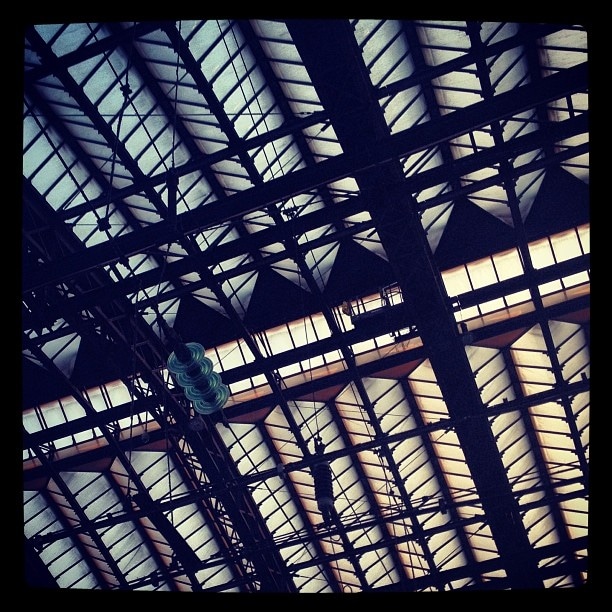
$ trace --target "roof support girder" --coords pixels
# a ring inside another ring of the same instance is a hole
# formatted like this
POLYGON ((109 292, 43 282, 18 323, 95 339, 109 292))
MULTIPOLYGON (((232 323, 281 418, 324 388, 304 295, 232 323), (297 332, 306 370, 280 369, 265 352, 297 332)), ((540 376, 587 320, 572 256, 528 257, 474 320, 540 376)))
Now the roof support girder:
MULTIPOLYGON (((90 247, 86 252, 73 255, 35 270, 25 281, 25 291, 103 266, 118 259, 118 251, 126 256, 178 239, 186 233, 200 231, 284 200, 329 182, 341 179, 354 173, 421 150, 494 121, 523 111, 534 105, 557 99, 573 92, 586 90, 588 79, 587 66, 580 64, 547 78, 545 83, 540 82, 519 87, 495 97, 494 101, 486 100, 444 116, 436 121, 427 122, 371 143, 367 148, 344 153, 333 158, 321 161, 314 166, 302 169, 191 211, 178 215, 176 225, 161 221, 127 237, 117 237, 112 245, 104 243, 90 247)), ((112 199, 123 198, 167 182, 167 173, 161 173, 111 194, 112 199)), ((175 169, 178 177, 212 161, 204 157, 194 168, 192 162, 175 169)), ((94 200, 87 203, 88 208, 108 203, 108 194, 98 203, 94 200)))
MULTIPOLYGON (((434 263, 414 200, 406 188, 402 169, 397 160, 390 157, 374 166, 362 164, 363 170, 356 175, 361 190, 371 201, 370 211, 410 312, 427 349, 450 415, 456 419, 456 430, 500 554, 514 588, 541 588, 534 556, 488 420, 439 273, 434 263)), ((388 131, 379 106, 365 73, 365 66, 357 60, 360 56, 348 22, 337 20, 311 22, 302 20, 289 23, 289 29, 324 106, 330 109, 332 124, 348 157, 374 148, 381 135, 388 131)), ((438 127, 445 123, 443 116, 438 127)))

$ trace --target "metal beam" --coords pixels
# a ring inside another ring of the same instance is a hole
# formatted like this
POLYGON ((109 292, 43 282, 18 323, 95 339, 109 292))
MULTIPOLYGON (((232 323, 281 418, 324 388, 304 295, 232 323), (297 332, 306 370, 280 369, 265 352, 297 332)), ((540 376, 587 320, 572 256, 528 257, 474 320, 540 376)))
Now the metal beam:
MULTIPOLYGON (((32 290, 46 284, 58 282, 70 277, 118 260, 118 253, 128 256, 159 245, 175 242, 186 233, 199 231, 236 218, 320 186, 380 165, 403 156, 412 154, 492 122, 521 112, 535 105, 560 98, 573 92, 584 91, 588 88, 588 73, 586 64, 580 64, 549 77, 538 83, 526 85, 498 95, 493 100, 485 100, 432 121, 404 130, 394 135, 381 137, 375 142, 370 142, 367 148, 349 151, 306 168, 178 215, 176 225, 161 221, 151 225, 132 235, 116 237, 112 242, 91 246, 87 251, 72 255, 34 270, 24 282, 24 291, 32 290)), ((131 187, 114 191, 110 196, 112 200, 123 198, 167 182, 167 173, 161 173, 131 187)), ((192 163, 175 169, 177 176, 193 171, 192 163)), ((211 163, 210 159, 203 159, 198 167, 211 163)), ((105 205, 109 200, 109 194, 103 198, 105 205)), ((93 201, 87 204, 94 208, 97 202, 93 201)))
MULTIPOLYGON (((417 211, 416 203, 406 189, 403 171, 397 159, 398 154, 387 153, 376 165, 361 164, 362 171, 355 174, 361 191, 371 198, 370 210, 382 242, 424 344, 427 349, 450 415, 456 419, 455 427, 503 563, 513 588, 542 588, 536 560, 519 512, 519 506, 510 486, 485 410, 438 271, 435 266, 417 211)), ((376 147, 381 135, 388 131, 379 106, 368 80, 365 66, 356 59, 361 57, 348 22, 337 20, 311 22, 302 20, 288 23, 289 30, 324 106, 331 109, 332 122, 346 155, 359 157, 376 147)), ((490 123, 498 113, 502 116, 507 113, 506 100, 499 97, 488 107, 487 119, 472 117, 469 129, 490 123)), ((443 128, 450 114, 438 121, 439 137, 428 141, 427 146, 450 137, 443 128)), ((542 101, 531 99, 528 106, 542 101)))

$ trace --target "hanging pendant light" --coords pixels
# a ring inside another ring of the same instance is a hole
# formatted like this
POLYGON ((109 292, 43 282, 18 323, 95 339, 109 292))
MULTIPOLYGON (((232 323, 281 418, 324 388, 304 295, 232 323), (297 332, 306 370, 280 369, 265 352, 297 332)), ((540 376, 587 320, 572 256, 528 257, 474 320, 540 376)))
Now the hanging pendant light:
POLYGON ((205 356, 205 348, 200 344, 195 342, 183 343, 176 343, 175 349, 168 358, 167 365, 170 372, 174 375, 177 382, 184 390, 185 396, 193 402, 194 408, 199 414, 211 414, 222 409, 229 397, 229 388, 222 383, 220 375, 214 370, 211 360, 205 356))

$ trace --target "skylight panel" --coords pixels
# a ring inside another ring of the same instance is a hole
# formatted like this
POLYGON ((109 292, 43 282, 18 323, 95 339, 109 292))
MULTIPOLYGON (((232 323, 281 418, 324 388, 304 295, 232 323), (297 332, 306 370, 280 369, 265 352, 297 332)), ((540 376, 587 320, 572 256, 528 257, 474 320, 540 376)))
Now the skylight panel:
MULTIPOLYGON (((128 389, 121 381, 115 381, 94 388, 83 391, 83 398, 87 403, 86 407, 76 397, 70 396, 32 408, 24 412, 22 421, 25 430, 31 433, 53 428, 59 425, 76 421, 84 417, 89 413, 89 409, 100 412, 131 403, 132 398, 128 389)), ((101 440, 104 436, 100 428, 89 428, 60 438, 54 437, 52 443, 56 451, 63 451, 62 455, 75 454, 87 447, 86 443, 95 439, 101 440)), ((151 420, 152 416, 148 413, 142 414, 138 413, 120 420, 116 423, 120 430, 134 433, 142 429, 142 421, 151 420)), ((24 449, 24 458, 30 453, 30 449, 24 449)))
POLYGON ((304 290, 309 291, 307 284, 299 267, 295 261, 291 258, 288 257, 270 265, 270 268, 285 278, 304 290))
MULTIPOLYGON (((489 525, 483 521, 476 521, 472 520, 464 523, 464 530, 469 543, 471 552, 476 560, 483 562, 499 558, 499 552, 497 549, 495 541, 492 536, 489 525)), ((483 577, 503 577, 506 575, 504 569, 500 569, 489 572, 483 573, 483 577)), ((478 510, 465 518, 484 517, 481 507, 478 510)))
POLYGON ((424 440, 416 435, 400 441, 397 445, 391 445, 393 455, 406 488, 407 493, 410 498, 426 498, 438 496, 440 492, 440 486, 431 464, 429 454, 424 440))
POLYGON ((436 567, 442 570, 448 570, 464 566, 466 563, 464 555, 459 541, 454 530, 437 533, 433 533, 429 539, 428 544, 436 567))
POLYGON ((590 358, 589 343, 582 326, 573 323, 550 320, 549 325, 550 331, 556 348, 557 358, 559 362, 564 380, 570 383, 578 381, 590 377, 590 358))
POLYGON ((316 91, 304 66, 285 24, 266 20, 253 20, 252 25, 260 39, 261 44, 288 102, 294 116, 299 117, 305 117, 315 112, 323 110, 316 91))
MULTIPOLYGON (((528 135, 542 128, 539 116, 536 109, 529 109, 522 112, 516 113, 511 116, 507 116, 499 122, 504 141, 509 142, 516 138, 528 135)), ((541 149, 535 149, 524 152, 519 152, 513 159, 513 166, 518 167, 540 157, 542 153, 541 149)))
POLYGON ((515 365, 518 378, 524 395, 530 395, 534 393, 539 393, 554 387, 555 379, 541 329, 537 326, 532 328, 512 344, 511 352, 515 365))
POLYGON ((290 36, 285 23, 280 20, 257 19, 251 21, 251 25, 259 37, 260 43, 271 63, 278 62, 281 66, 299 62, 299 56, 295 47, 292 43, 290 36))
MULTIPOLYGON (((443 474, 445 483, 452 501, 456 504, 456 511, 459 516, 466 519, 471 519, 475 515, 482 512, 480 502, 474 496, 475 486, 458 437, 455 430, 449 428, 444 430, 437 430, 429 432, 429 439, 439 467, 443 474)), ((438 513, 432 515, 428 522, 432 525, 444 524, 451 520, 446 511, 446 501, 442 496, 442 490, 438 489, 435 493, 429 493, 422 498, 426 500, 438 500, 438 513)), ((435 485, 432 479, 431 486, 435 485)))
MULTIPOLYGON (((248 308, 258 276, 257 272, 248 273, 234 276, 231 280, 225 280, 221 282, 221 289, 225 295, 229 298, 233 308, 239 316, 243 318, 246 315, 248 308)), ((234 261, 245 260, 245 258, 235 258, 234 261)), ((249 256, 246 260, 252 260, 249 256)))
POLYGON ((577 231, 571 230, 550 236, 550 240, 556 262, 565 261, 574 257, 578 257, 583 254, 590 253, 590 225, 580 227, 577 231))
POLYGON ((210 50, 223 62, 222 66, 209 65, 210 71, 206 69, 209 57, 204 62, 204 74, 211 75, 210 80, 216 95, 232 123, 237 136, 243 138, 269 131, 281 123, 281 119, 272 112, 275 107, 274 101, 268 90, 266 82, 242 36, 240 29, 232 26, 231 35, 223 37, 223 43, 210 50))
POLYGON ((284 92, 288 103, 295 117, 305 117, 321 111, 323 107, 304 67, 292 65, 289 73, 284 72, 278 80, 284 92))
MULTIPOLYGON (((306 125, 302 132, 312 154, 313 161, 317 162, 335 157, 343 153, 342 148, 329 121, 322 123, 316 123, 313 125, 306 125)), ((333 182, 332 186, 337 184, 341 186, 347 183, 348 187, 343 188, 350 192, 358 191, 355 187, 351 187, 351 180, 350 177, 333 182)), ((352 184, 356 185, 353 179, 352 184)))
MULTIPOLYGON (((145 271, 152 270, 158 267, 157 263, 155 262, 154 258, 138 253, 131 256, 124 256, 122 259, 122 265, 119 266, 114 263, 105 267, 110 277, 119 280, 134 276, 145 271)), ((140 291, 141 298, 147 297, 147 290, 140 291)))
POLYGON ((290 137, 283 137, 268 143, 254 151, 252 158, 257 169, 264 182, 283 176, 304 167, 304 163, 302 159, 301 153, 295 141, 290 137))
POLYGON ((448 410, 444 401, 441 390, 437 384, 435 374, 428 360, 418 366, 408 377, 409 386, 417 405, 423 423, 427 424, 434 423, 440 420, 449 418, 448 410))
POLYGON ((303 529, 303 524, 296 505, 292 502, 291 493, 283 483, 282 476, 269 478, 259 484, 252 491, 253 497, 259 508, 263 518, 268 526, 274 538, 288 537, 303 529))
MULTIPOLYGON (((179 215, 183 213, 194 209, 209 202, 216 201, 217 197, 213 192, 210 184, 204 175, 199 171, 195 171, 187 174, 182 174, 178 178, 178 183, 176 193, 177 198, 176 203, 176 214, 179 215)), ((166 205, 168 201, 168 190, 164 187, 161 193, 166 205)), ((209 228, 204 232, 211 235, 213 228, 209 228)))
POLYGON ((491 426, 505 466, 507 470, 510 481, 516 483, 522 481, 523 485, 533 486, 534 482, 539 484, 538 470, 521 413, 517 411, 503 413, 491 417, 491 426))
POLYGON ((211 170, 216 174, 216 179, 221 187, 225 190, 227 195, 244 191, 252 187, 252 180, 248 172, 242 164, 241 160, 237 157, 233 157, 221 160, 211 165, 211 170))
MULTIPOLYGON (((217 590, 221 590, 224 592, 240 592, 239 586, 235 586, 231 587, 227 586, 232 580, 233 576, 230 568, 224 565, 212 564, 211 566, 197 572, 196 573, 196 580, 204 589, 208 589, 213 591, 217 590)), ((189 586, 185 590, 192 590, 189 586)))
MULTIPOLYGON (((418 34, 423 46, 424 58, 428 66, 439 66, 468 54, 471 47, 471 42, 466 30, 465 22, 425 22, 419 21, 418 34)), ((438 103, 439 110, 442 115, 478 102, 482 99, 481 94, 481 86, 477 76, 476 65, 467 63, 456 70, 450 71, 432 79, 432 83, 438 103)))
POLYGON ((204 251, 219 244, 225 244, 240 239, 240 233, 234 224, 230 222, 226 222, 203 230, 193 235, 199 247, 204 251))
MULTIPOLYGON (((172 112, 167 112, 169 121, 173 127, 171 134, 175 137, 179 132, 179 128, 186 128, 197 143, 202 153, 213 153, 227 146, 229 136, 220 127, 219 123, 223 118, 214 115, 211 107, 215 101, 206 99, 202 92, 202 81, 197 84, 192 74, 187 71, 184 64, 186 55, 189 51, 196 53, 206 52, 209 46, 219 49, 213 45, 214 39, 202 40, 200 29, 190 40, 180 44, 178 52, 167 44, 167 39, 162 45, 139 42, 138 46, 143 48, 145 56, 149 58, 148 65, 152 72, 159 77, 159 85, 166 93, 172 112), (154 50, 155 60, 151 59, 154 50)), ((178 22, 179 33, 184 29, 184 22, 178 22)), ((178 156, 177 165, 188 160, 178 156)), ((203 75, 208 76, 206 70, 203 75)))
MULTIPOLYGON (((75 397, 69 396, 58 400, 44 404, 24 412, 23 419, 24 430, 32 433, 77 420, 84 417, 88 413, 85 407, 75 397)), ((114 382, 84 391, 83 396, 94 411, 101 411, 130 402, 131 398, 127 389, 121 382, 114 382)), ((79 452, 79 446, 84 445, 95 438, 102 438, 104 434, 97 428, 82 430, 71 435, 53 439, 53 446, 58 450, 68 449, 71 454, 79 452)), ((121 429, 135 431, 140 428, 140 424, 148 415, 137 414, 118 421, 118 425, 121 429)), ((24 454, 29 453, 30 449, 24 449, 24 454)))
MULTIPOLYGON (((525 490, 542 488, 542 481, 536 461, 526 432, 525 424, 519 412, 509 412, 491 418, 491 424, 494 435, 513 490, 518 493, 525 490)), ((558 542, 558 536, 549 506, 541 504, 532 508, 527 507, 522 514, 528 537, 535 547, 558 542)))
POLYGON ((573 155, 567 163, 563 163, 562 167, 572 175, 586 183, 589 183, 590 173, 590 159, 588 151, 589 139, 589 134, 581 134, 575 137, 562 140, 558 142, 558 147, 561 152, 572 150, 581 149, 586 150, 586 153, 579 155, 573 155))
POLYGON ((83 393, 94 410, 100 411, 117 407, 131 402, 132 398, 130 391, 122 380, 116 380, 93 388, 85 391, 83 393))
MULTIPOLYGON (((43 24, 36 24, 34 27, 36 31, 44 41, 48 43, 54 40, 57 41, 61 35, 67 28, 67 24, 50 24, 47 23, 43 24)), ((77 34, 80 32, 82 37, 84 30, 84 28, 77 26, 75 30, 77 34)), ((58 55, 61 48, 59 44, 55 52, 58 55)), ((62 42, 70 41, 70 37, 68 37, 62 42)), ((72 46, 68 47, 72 49, 72 46)))
POLYGON ((525 84, 530 81, 528 69, 528 64, 523 47, 515 47, 506 51, 499 55, 494 56, 487 58, 487 64, 489 71, 489 77, 493 91, 497 94, 503 93, 525 84))
POLYGON ((430 65, 435 65, 467 53, 470 47, 470 41, 466 31, 466 23, 459 21, 439 21, 420 20, 416 22, 419 26, 418 32, 423 45, 431 54, 432 61, 430 65))
POLYGON ((382 431, 390 435, 396 433, 413 430, 418 426, 415 417, 412 413, 409 403, 399 381, 395 380, 391 380, 377 379, 375 387, 368 386, 366 380, 366 388, 382 431))
MULTIPOLYGON (((214 292, 206 287, 200 287, 191 291, 190 295, 207 306, 219 313, 225 316, 230 316, 225 309, 220 303, 214 292)), ((191 278, 196 278, 195 273, 191 278)))
POLYGON ((474 372, 476 381, 482 402, 486 406, 493 406, 503 402, 515 399, 512 381, 501 352, 495 349, 476 346, 467 346, 466 352, 471 368, 474 372))
MULTIPOLYGON (((446 181, 428 188, 422 189, 414 194, 415 199, 418 203, 419 209, 423 211, 423 216, 422 223, 424 228, 430 228, 437 233, 445 227, 452 204, 452 192, 450 184, 446 181)), ((430 241, 433 250, 438 242, 430 241)))
MULTIPOLYGON (((540 39, 540 48, 539 53, 543 76, 547 76, 556 72, 584 63, 588 60, 588 42, 586 30, 580 26, 569 26, 540 39)), ((548 105, 548 111, 552 121, 560 121, 574 116, 588 110, 588 93, 576 92, 571 97, 554 101, 548 105)), ((589 158, 588 151, 582 155, 574 157, 570 162, 562 164, 565 169, 582 180, 588 181, 589 175, 589 158)), ((581 142, 588 143, 588 134, 582 134, 556 144, 561 151, 569 147, 575 147, 581 142)))
POLYGON ((85 410, 73 397, 69 397, 48 403, 24 412, 22 419, 24 429, 30 433, 35 433, 85 416, 85 410))
MULTIPOLYGON (((366 568, 366 572, 365 577, 372 589, 380 588, 386 586, 399 582, 399 572, 395 566, 395 562, 390 554, 381 557, 377 551, 373 551, 376 555, 371 566, 366 568)), ((367 556, 364 560, 364 564, 368 562, 367 556)))
MULTIPOLYGON (((475 65, 470 65, 459 70, 447 73, 431 80, 438 103, 438 107, 441 115, 445 115, 458 109, 467 107, 481 101, 482 97, 481 85, 476 75, 475 65)), ((436 62, 440 57, 440 51, 437 49, 433 55, 438 57, 432 61, 436 62)))
POLYGON ((305 546, 306 554, 300 549, 300 556, 298 560, 302 558, 307 554, 311 558, 308 558, 302 563, 287 563, 291 570, 291 574, 299 592, 312 593, 329 593, 333 592, 332 588, 328 581, 326 573, 321 565, 309 565, 311 559, 315 559, 316 555, 311 546, 305 546))
POLYGON ((564 517, 565 524, 571 538, 575 539, 587 537, 589 532, 589 503, 587 497, 578 497, 560 501, 561 511, 564 517))
POLYGON ((392 490, 392 486, 393 476, 390 471, 388 463, 382 451, 377 448, 369 449, 357 452, 364 473, 368 480, 370 488, 382 513, 395 506, 395 497, 392 490))
MULTIPOLYGON (((344 426, 350 438, 353 445, 357 445, 363 443, 373 440, 376 434, 361 400, 358 396, 355 386, 352 383, 335 398, 335 404, 344 426)), ((366 450, 364 452, 366 456, 370 457, 372 451, 366 450)))
MULTIPOLYGON (((40 555, 41 559, 57 582, 59 588, 95 589, 100 587, 97 579, 86 560, 70 538, 61 538, 40 546, 40 555)), ((61 530, 62 526, 60 519, 47 503, 42 492, 24 491, 24 536, 36 542, 38 537, 61 530)))
MULTIPOLYGON (((444 159, 440 147, 437 145, 416 152, 404 158, 402 162, 405 176, 410 177, 426 171, 440 166, 444 164, 444 159)), ((431 189, 436 190, 440 189, 439 185, 424 189, 426 194, 431 189)))
MULTIPOLYGON (((241 474, 255 474, 269 470, 275 470, 279 476, 272 476, 256 483, 251 489, 251 493, 274 538, 289 537, 298 533, 304 528, 302 520, 292 500, 292 496, 287 484, 288 480, 293 480, 295 472, 284 475, 283 465, 291 463, 284 451, 284 445, 275 445, 279 453, 282 463, 278 465, 257 427, 253 425, 232 424, 230 431, 219 431, 235 461, 241 474)), ((277 410, 269 414, 265 427, 273 434, 282 430, 281 424, 286 422, 281 412, 277 410)), ((295 555, 295 549, 283 549, 280 553, 288 559, 295 555)), ((304 547, 300 547, 305 553, 304 547)))
MULTIPOLYGON (((389 548, 382 544, 384 535, 381 528, 375 525, 360 532, 358 536, 354 540, 353 544, 356 549, 367 548, 360 556, 359 562, 365 573, 366 578, 370 584, 381 579, 382 576, 388 575, 388 571, 393 565, 389 548)), ((388 584, 390 580, 384 580, 388 584)))
POLYGON ((204 101, 200 99, 196 99, 193 103, 182 102, 177 109, 177 113, 180 118, 181 123, 189 132, 202 154, 213 154, 225 150, 228 145, 228 135, 221 129, 217 119, 204 101))
MULTIPOLYGON (((352 239, 361 246, 367 249, 385 261, 388 261, 388 257, 376 230, 372 229, 368 229, 363 232, 359 232, 354 234, 352 239)), ((350 218, 350 225, 354 222, 358 222, 359 217, 357 215, 350 218)), ((363 216, 363 222, 367 224, 367 218, 363 216)), ((345 223, 349 224, 349 218, 345 219, 345 223)))
POLYGON ((285 217, 289 220, 308 213, 319 210, 325 206, 321 199, 320 195, 317 191, 299 193, 283 201, 279 202, 278 207, 285 217))
POLYGON ((360 195, 360 189, 355 179, 351 175, 338 180, 332 181, 324 186, 334 201, 340 203, 348 197, 360 195))
MULTIPOLYGON (((460 135, 449 141, 449 147, 453 154, 453 158, 457 160, 463 157, 470 156, 479 152, 491 149, 495 146, 495 141, 489 127, 478 130, 473 130, 468 133, 460 135)), ((483 168, 471 173, 466 174, 461 178, 467 183, 470 178, 475 183, 480 172, 485 174, 491 176, 491 172, 483 168)))
POLYGON ((429 246, 434 253, 445 229, 452 210, 452 203, 448 202, 439 206, 429 207, 424 210, 420 216, 422 226, 426 233, 429 246))
MULTIPOLYGON (((339 248, 339 242, 309 250, 304 254, 304 258, 320 291, 323 292, 334 264, 339 248)), ((298 237, 298 243, 304 240, 311 241, 315 232, 313 231, 298 237)), ((331 225, 326 228, 319 228, 316 233, 320 233, 326 234, 328 229, 332 229, 331 225)))
MULTIPOLYGON (((369 504, 355 468, 348 468, 339 473, 339 464, 334 461, 332 469, 334 475, 339 474, 334 481, 334 491, 335 495, 334 506, 339 515, 339 519, 347 529, 347 538, 351 545, 345 545, 343 540, 333 535, 330 542, 327 537, 326 530, 321 532, 321 545, 327 554, 334 554, 339 555, 336 569, 342 574, 340 581, 353 585, 356 577, 354 563, 351 553, 353 549, 357 548, 361 537, 366 537, 370 530, 367 526, 361 527, 363 518, 370 513, 369 504)), ((380 539, 381 532, 377 532, 376 542, 380 539)))
POLYGON ((567 492, 578 487, 583 488, 579 484, 583 477, 582 467, 579 458, 582 453, 582 448, 576 448, 572 440, 573 417, 568 421, 568 407, 552 402, 535 405, 529 409, 531 421, 535 430, 542 454, 543 461, 548 476, 555 487, 560 491, 567 492))
POLYGON ((76 236, 88 247, 105 242, 121 234, 128 227, 127 222, 123 214, 115 208, 114 204, 109 203, 106 208, 99 211, 86 212, 78 217, 72 224, 73 230, 76 236))
POLYGON ((558 543, 559 539, 554 519, 552 515, 552 509, 548 506, 533 508, 526 509, 523 516, 523 521, 526 526, 529 538, 535 548, 554 544, 558 543))
POLYGON ((383 87, 409 76, 414 72, 414 66, 410 53, 409 48, 402 31, 400 22, 395 20, 386 20, 382 21, 370 19, 356 20, 354 24, 355 37, 361 48, 365 64, 368 69, 372 83, 376 87, 383 87))
POLYGON ((51 48, 55 54, 59 57, 82 48, 86 46, 105 39, 108 36, 103 25, 92 23, 73 23, 69 24, 60 24, 54 33, 55 25, 49 24, 35 26, 37 30, 45 40, 52 42, 51 48))
MULTIPOLYGON (((130 459, 148 493, 154 502, 171 501, 187 494, 189 490, 176 468, 170 456, 165 453, 156 453, 152 451, 130 452, 130 459)), ((215 557, 219 550, 213 534, 210 528, 204 520, 197 503, 183 504, 165 511, 164 515, 192 550, 197 553, 199 558, 204 561, 215 557)), ((171 550, 168 546, 167 551, 171 555, 171 550)))
POLYGON ((342 557, 335 557, 343 552, 342 544, 336 536, 322 538, 322 545, 325 554, 333 558, 330 562, 331 568, 336 580, 339 584, 342 593, 349 593, 360 592, 362 589, 357 578, 354 566, 349 559, 342 557))
MULTIPOLYGON (((268 214, 267 210, 265 211, 260 210, 248 213, 242 216, 241 220, 242 224, 247 231, 252 234, 259 231, 280 225, 276 220, 274 215, 268 214)), ((268 245, 264 248, 259 250, 265 253, 265 249, 273 250, 268 245)), ((281 245, 280 251, 284 249, 281 245)))
POLYGON ((102 196, 102 189, 92 178, 82 165, 78 163, 71 150, 60 143, 56 144, 50 141, 56 140, 55 131, 49 126, 40 125, 39 120, 33 121, 28 113, 24 118, 24 146, 23 165, 24 175, 29 175, 34 185, 42 194, 46 193, 50 205, 58 210, 65 210, 102 196), (31 142, 25 143, 32 133, 31 142))
POLYGON ((518 205, 523 221, 527 218, 537 195, 545 175, 544 171, 534 171, 536 172, 522 174, 515 182, 515 194, 518 200, 518 205))
MULTIPOLYGON (((303 453, 290 424, 282 411, 278 408, 270 412, 265 421, 265 427, 273 442, 276 451, 282 463, 277 468, 282 471, 283 467, 295 461, 298 461, 303 458, 303 453)), ((292 411, 301 412, 317 410, 321 409, 323 405, 321 403, 293 401, 289 403, 292 407, 292 411)))
POLYGON ((486 212, 492 215, 513 228, 513 222, 510 208, 508 204, 508 196, 504 186, 498 185, 491 185, 476 190, 471 193, 470 198, 473 203, 480 207, 486 212))
MULTIPOLYGON (((137 567, 144 565, 149 567, 151 572, 157 567, 155 562, 134 522, 130 521, 124 521, 105 527, 101 527, 97 529, 93 537, 105 546, 104 556, 110 561, 116 563, 122 576, 128 574, 137 567)), ((87 520, 94 521, 103 517, 117 508, 121 508, 121 501, 105 475, 98 473, 89 473, 81 472, 69 474, 63 473, 63 480, 74 495, 78 495, 81 501, 83 510, 86 514, 87 520)))
POLYGON ((72 370, 76 361, 76 357, 81 338, 78 334, 73 333, 63 337, 47 341, 40 347, 42 351, 54 364, 61 371, 68 377, 72 374, 72 370))
POLYGON ((76 156, 65 143, 61 141, 56 131, 49 125, 41 123, 34 115, 39 111, 35 109, 26 111, 24 118, 24 143, 23 166, 24 176, 30 179, 34 187, 46 198, 48 203, 58 211, 81 202, 88 197, 96 197, 100 195, 100 188, 92 182, 88 174, 83 167, 77 164, 76 156))
POLYGON ((541 60, 543 67, 543 76, 547 76, 559 70, 566 69, 587 61, 588 57, 588 38, 587 31, 581 26, 577 25, 573 26, 569 25, 545 36, 540 39, 540 50, 541 60))
MULTIPOLYGON (((251 23, 259 37, 263 49, 266 54, 287 102, 294 116, 298 118, 306 117, 323 110, 320 100, 287 29, 285 24, 264 20, 255 20, 251 23)), ((336 156, 342 152, 332 126, 327 122, 304 126, 303 134, 315 161, 336 156)), ((280 126, 280 114, 278 120, 280 126)))
POLYGON ((423 123, 430 119, 429 109, 425 100, 422 87, 416 87, 405 88, 399 93, 381 97, 380 104, 384 114, 384 117, 391 134, 395 134, 423 123))
POLYGON ((158 173, 167 171, 173 165, 173 161, 179 163, 189 158, 189 154, 187 150, 181 147, 181 142, 169 119, 164 116, 152 95, 145 89, 140 89, 130 97, 130 105, 123 114, 118 121, 115 132, 122 142, 127 152, 131 158, 137 161, 139 169, 145 176, 152 176, 158 173))
POLYGON ((426 551, 423 547, 423 541, 411 527, 406 519, 402 519, 402 521, 394 523, 394 532, 399 539, 396 546, 404 571, 409 579, 416 579, 427 575, 430 570, 428 561, 426 559, 426 551))
POLYGON ((240 94, 237 90, 233 96, 226 101, 226 105, 233 104, 237 108, 233 122, 237 135, 241 138, 248 139, 268 132, 282 125, 282 115, 279 109, 267 88, 265 81, 259 71, 249 73, 247 77, 240 85, 240 94), (258 76, 258 83, 251 82, 254 76, 258 76), (249 90, 245 87, 248 82, 249 90))
POLYGON ((114 50, 106 56, 96 55, 68 68, 70 74, 77 84, 81 85, 83 93, 92 111, 106 119, 109 125, 116 122, 127 108, 131 93, 139 90, 142 85, 139 75, 129 66, 127 57, 119 50, 114 50))
POLYGON ((497 283, 498 280, 492 258, 488 257, 467 263, 466 266, 470 279, 472 289, 477 289, 497 283))
POLYGON ((236 464, 241 474, 245 475, 256 473, 270 467, 276 467, 274 463, 270 464, 271 459, 269 450, 258 429, 255 425, 249 424, 241 424, 235 423, 227 431, 219 430, 221 436, 236 464))
MULTIPOLYGON (((233 34, 233 23, 228 20, 207 20, 200 29, 189 38, 189 47, 197 61, 201 66, 203 74, 209 75, 209 79, 212 83, 220 80, 218 92, 225 92, 230 84, 235 84, 235 79, 224 79, 226 73, 231 76, 233 69, 231 62, 239 52, 237 39, 233 34)), ((217 96, 221 98, 222 94, 217 96)))
POLYGON ((470 281, 470 276, 467 267, 463 265, 454 268, 442 271, 441 275, 446 291, 447 295, 452 297, 460 295, 464 293, 468 293, 472 288, 470 281))
POLYGON ((571 403, 571 410, 576 422, 576 428, 580 438, 580 442, 587 462, 589 458, 590 440, 589 442, 590 422, 590 393, 578 393, 573 399, 571 403))
POLYGON ((496 276, 500 282, 508 279, 517 277, 524 273, 522 261, 518 249, 514 248, 495 253, 491 255, 496 276))

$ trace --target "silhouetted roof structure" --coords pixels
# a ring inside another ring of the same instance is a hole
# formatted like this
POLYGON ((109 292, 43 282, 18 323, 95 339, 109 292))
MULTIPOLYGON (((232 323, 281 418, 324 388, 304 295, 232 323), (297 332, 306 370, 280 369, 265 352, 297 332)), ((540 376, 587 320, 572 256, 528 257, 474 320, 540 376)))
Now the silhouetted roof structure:
POLYGON ((589 561, 590 343, 589 30, 583 23, 330 19, 197 20, 32 24, 24 29, 22 252, 23 489, 25 580, 32 587, 85 590, 318 593, 560 589, 587 586, 589 561), (187 383, 167 368, 176 347, 199 345, 230 394, 222 409, 201 413, 187 383))

